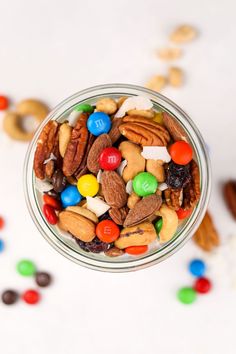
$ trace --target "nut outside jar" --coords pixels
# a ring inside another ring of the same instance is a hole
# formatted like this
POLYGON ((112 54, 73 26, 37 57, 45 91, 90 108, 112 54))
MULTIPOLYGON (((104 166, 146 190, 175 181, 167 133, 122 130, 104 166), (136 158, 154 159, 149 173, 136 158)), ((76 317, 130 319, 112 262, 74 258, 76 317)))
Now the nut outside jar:
POLYGON ((211 176, 209 159, 203 139, 196 126, 183 110, 170 100, 158 93, 142 87, 122 84, 111 84, 93 87, 79 92, 59 104, 48 116, 39 127, 30 145, 25 159, 24 174, 24 186, 27 205, 32 218, 41 234, 57 251, 76 263, 95 270, 115 272, 133 271, 153 265, 169 257, 189 240, 199 225, 206 211, 211 188, 211 176), (188 216, 184 219, 177 218, 182 208, 188 216))

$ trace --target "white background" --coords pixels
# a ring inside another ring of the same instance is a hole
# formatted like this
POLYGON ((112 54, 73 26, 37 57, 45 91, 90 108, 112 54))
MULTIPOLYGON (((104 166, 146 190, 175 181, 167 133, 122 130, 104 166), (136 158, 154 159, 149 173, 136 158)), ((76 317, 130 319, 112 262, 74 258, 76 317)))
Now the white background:
MULTIPOLYGON (((118 82, 144 84, 149 77, 167 71, 167 65, 160 62, 155 55, 155 49, 167 44, 168 34, 175 25, 186 22, 199 27, 200 37, 194 42, 184 46, 184 56, 177 64, 184 69, 186 77, 184 88, 178 89, 167 89, 163 92, 186 110, 198 125, 210 148, 213 170, 213 189, 210 208, 224 243, 230 235, 236 235, 236 225, 224 206, 221 193, 221 183, 226 179, 235 177, 236 150, 235 146, 236 130, 236 73, 235 69, 236 57, 235 45, 236 29, 235 13, 236 7, 234 0, 163 1, 159 0, 76 1, 44 0, 0 0, 0 7, 0 91, 12 98, 13 102, 30 97, 40 98, 52 106, 76 91, 96 84, 118 82)), ((191 285, 192 277, 187 273, 186 263, 200 253, 191 241, 172 258, 154 267, 131 274, 104 274, 81 268, 56 253, 41 237, 29 217, 24 200, 22 186, 22 169, 24 157, 27 148, 26 144, 12 142, 0 132, 0 213, 7 219, 7 226, 0 234, 6 242, 6 251, 0 255, 0 291, 11 286, 21 291, 34 285, 33 280, 20 277, 15 270, 15 263, 22 258, 30 258, 36 262, 39 268, 51 271, 55 278, 53 286, 42 291, 43 299, 39 306, 31 307, 21 302, 13 307, 0 306, 0 352, 6 354, 64 354, 121 353, 152 354, 156 353, 181 354, 232 354, 236 352, 235 338, 236 292, 232 285, 232 265, 224 262, 225 254, 217 256, 218 262, 209 262, 209 274, 215 286, 211 294, 200 297, 194 305, 186 306, 179 303, 175 297, 176 290, 183 285, 191 285)))

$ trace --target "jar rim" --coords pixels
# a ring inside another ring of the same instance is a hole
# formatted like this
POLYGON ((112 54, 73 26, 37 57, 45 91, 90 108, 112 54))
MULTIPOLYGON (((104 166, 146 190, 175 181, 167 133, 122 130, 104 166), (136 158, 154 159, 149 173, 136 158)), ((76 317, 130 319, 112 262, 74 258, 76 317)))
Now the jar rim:
POLYGON ((181 248, 192 236, 200 224, 205 214, 210 196, 211 186, 211 173, 209 157, 204 141, 197 127, 188 115, 177 105, 169 99, 161 94, 151 90, 139 86, 127 84, 106 84, 91 87, 76 93, 64 100, 56 106, 39 126, 28 148, 25 159, 24 168, 24 190, 27 207, 36 226, 45 239, 60 253, 69 259, 88 268, 96 270, 114 272, 123 272, 132 271, 145 268, 158 263, 167 258, 181 248), (145 256, 124 261, 113 261, 96 259, 96 256, 89 254, 86 255, 78 252, 60 239, 53 228, 45 222, 36 199, 35 188, 35 182, 33 170, 33 158, 37 140, 40 133, 45 124, 50 120, 59 120, 77 104, 90 100, 96 99, 106 96, 134 96, 138 95, 147 96, 157 106, 168 112, 184 127, 188 134, 195 151, 198 162, 200 172, 201 188, 201 195, 198 204, 194 209, 191 215, 179 233, 170 241, 152 253, 145 256))

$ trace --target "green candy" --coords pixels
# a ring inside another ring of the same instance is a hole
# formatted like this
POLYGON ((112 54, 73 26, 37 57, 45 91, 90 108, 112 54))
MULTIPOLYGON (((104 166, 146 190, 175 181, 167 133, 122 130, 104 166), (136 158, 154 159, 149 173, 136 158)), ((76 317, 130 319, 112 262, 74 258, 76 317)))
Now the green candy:
POLYGON ((184 304, 191 304, 196 301, 197 296, 196 292, 193 288, 189 287, 184 287, 178 290, 177 296, 180 302, 182 302, 184 304))
POLYGON ((36 267, 34 263, 32 261, 28 260, 22 260, 17 263, 17 271, 23 276, 31 276, 35 274, 36 272, 36 267))
POLYGON ((155 224, 155 228, 158 235, 159 235, 160 232, 162 228, 163 224, 163 220, 161 217, 155 224))
POLYGON ((88 113, 92 113, 94 111, 94 107, 88 104, 81 104, 77 105, 74 109, 75 111, 79 111, 88 113))
POLYGON ((155 193, 157 189, 158 185, 158 182, 155 176, 148 172, 142 172, 135 176, 135 177, 133 181, 133 188, 135 192, 138 196, 144 197, 155 193))

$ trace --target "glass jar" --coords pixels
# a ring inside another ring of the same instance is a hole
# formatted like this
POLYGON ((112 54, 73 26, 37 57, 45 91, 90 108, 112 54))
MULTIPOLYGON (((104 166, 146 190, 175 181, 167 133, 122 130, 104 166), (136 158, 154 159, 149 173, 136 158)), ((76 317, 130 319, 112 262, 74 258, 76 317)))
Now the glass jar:
POLYGON ((165 259, 174 253, 190 239, 199 225, 206 211, 208 203, 211 187, 211 177, 209 159, 203 139, 200 133, 195 125, 185 112, 174 103, 160 94, 142 87, 122 84, 109 84, 94 87, 78 92, 61 103, 52 111, 39 127, 28 149, 25 161, 24 172, 24 186, 27 205, 32 218, 39 231, 44 237, 56 250, 69 259, 79 264, 95 270, 115 272, 122 272, 138 270, 155 264, 165 259), (134 95, 147 96, 153 103, 155 110, 163 110, 168 112, 175 117, 179 124, 183 127, 187 134, 195 152, 195 158, 198 162, 200 172, 201 190, 201 196, 198 204, 193 211, 190 217, 180 225, 174 237, 168 242, 161 247, 156 244, 152 245, 147 253, 139 256, 133 256, 126 254, 121 257, 111 258, 101 254, 87 253, 81 249, 72 237, 62 231, 56 226, 48 224, 42 213, 42 195, 37 190, 35 186, 36 181, 33 169, 33 164, 34 154, 38 137, 44 125, 50 120, 56 120, 62 123, 76 105, 84 102, 94 105, 99 98, 104 97, 110 97, 117 99, 122 96, 136 96, 134 95))

